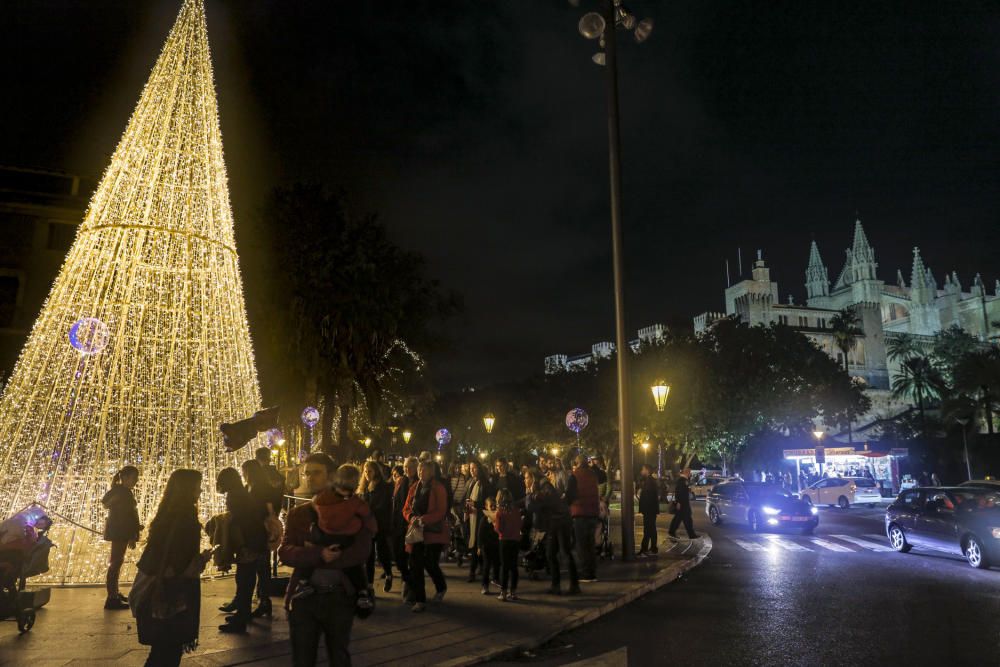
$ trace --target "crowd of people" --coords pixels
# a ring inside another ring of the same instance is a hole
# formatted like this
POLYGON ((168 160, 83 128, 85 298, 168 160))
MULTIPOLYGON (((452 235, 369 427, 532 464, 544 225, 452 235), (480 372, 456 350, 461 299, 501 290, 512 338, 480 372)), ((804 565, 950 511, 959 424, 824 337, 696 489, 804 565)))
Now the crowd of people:
MULTIPOLYGON (((349 640, 353 620, 374 613, 376 573, 384 593, 392 592, 398 575, 400 598, 414 614, 424 612, 429 601, 443 601, 448 590, 442 563, 467 567, 468 579, 501 602, 517 601, 520 569, 549 573, 549 595, 577 595, 582 583, 597 581, 599 555, 607 543, 611 484, 602 459, 576 456, 567 467, 559 457, 545 455, 518 469, 501 457, 489 468, 474 460, 444 469, 428 451, 390 466, 378 450, 361 465, 338 465, 322 452, 308 455, 288 480, 270 464, 270 450, 261 449, 238 470, 229 467, 218 473, 214 488, 225 497, 226 512, 200 526, 197 509, 203 476, 196 470, 174 470, 149 528, 134 585, 127 599, 117 588, 126 550, 135 547, 144 531, 132 492, 141 472, 130 465, 117 473, 103 501, 109 511, 105 539, 111 542, 105 609, 131 609, 136 618, 140 642, 151 647, 147 665, 174 665, 197 644, 200 601, 199 577, 210 560, 221 571, 235 570, 235 597, 220 609, 228 613, 218 631, 241 634, 255 618, 271 616, 271 579, 279 562, 293 569, 284 596, 295 665, 315 665, 322 637, 330 665, 350 665, 349 640), (203 532, 207 533, 212 549, 202 550, 203 532)), ((635 490, 646 528, 639 556, 657 554, 655 519, 660 510, 658 481, 646 465, 635 490)), ((690 525, 690 506, 678 509, 675 523, 690 525)))

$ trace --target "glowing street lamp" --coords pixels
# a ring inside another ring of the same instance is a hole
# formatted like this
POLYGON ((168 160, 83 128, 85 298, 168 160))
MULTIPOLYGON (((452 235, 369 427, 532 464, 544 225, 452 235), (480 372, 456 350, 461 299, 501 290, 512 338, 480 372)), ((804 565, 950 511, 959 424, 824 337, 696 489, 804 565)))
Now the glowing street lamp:
POLYGON ((821 443, 824 436, 825 436, 825 432, 821 430, 817 429, 813 431, 812 432, 813 436, 815 437, 818 443, 821 443))
POLYGON ((484 426, 487 434, 491 434, 496 420, 495 416, 491 413, 487 413, 483 418, 484 426))
POLYGON ((413 435, 411 431, 407 429, 402 432, 402 437, 404 441, 405 442, 403 443, 408 445, 413 435))
POLYGON ((644 463, 648 462, 647 461, 648 452, 650 447, 650 443, 648 442, 643 442, 641 445, 642 448, 644 453, 644 463))
POLYGON ((484 451, 480 451, 479 456, 480 459, 485 461, 487 457, 487 453, 484 451))
POLYGON ((372 444, 372 438, 370 437, 365 437, 363 441, 363 443, 366 448, 370 448, 372 444))
POLYGON ((666 403, 671 387, 663 381, 659 381, 651 387, 652 394, 658 412, 663 412, 665 408, 666 403))

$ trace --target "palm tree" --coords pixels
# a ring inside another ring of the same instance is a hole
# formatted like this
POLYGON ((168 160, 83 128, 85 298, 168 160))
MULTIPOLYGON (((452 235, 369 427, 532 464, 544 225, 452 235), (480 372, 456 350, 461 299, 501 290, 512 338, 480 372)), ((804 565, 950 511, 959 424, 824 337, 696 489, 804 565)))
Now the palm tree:
MULTIPOLYGON (((834 315, 830 320, 830 324, 835 345, 841 351, 844 371, 849 375, 848 355, 857 346, 857 337, 863 333, 860 327, 860 317, 852 310, 846 307, 834 315)), ((848 442, 853 443, 852 423, 853 415, 848 413, 848 442)))
POLYGON ((896 398, 912 398, 916 400, 921 422, 922 437, 927 438, 925 402, 938 399, 947 392, 947 385, 940 371, 926 357, 918 356, 907 359, 903 362, 899 372, 894 376, 893 381, 892 395, 896 398))
POLYGON ((902 361, 919 355, 922 352, 912 336, 905 334, 901 334, 889 338, 887 335, 887 355, 890 360, 895 361, 897 360, 902 361))
POLYGON ((1000 388, 1000 352, 995 347, 987 350, 978 350, 965 355, 956 365, 954 372, 954 388, 959 394, 963 394, 979 403, 986 422, 988 433, 994 434, 993 413, 997 398, 996 389, 1000 388))

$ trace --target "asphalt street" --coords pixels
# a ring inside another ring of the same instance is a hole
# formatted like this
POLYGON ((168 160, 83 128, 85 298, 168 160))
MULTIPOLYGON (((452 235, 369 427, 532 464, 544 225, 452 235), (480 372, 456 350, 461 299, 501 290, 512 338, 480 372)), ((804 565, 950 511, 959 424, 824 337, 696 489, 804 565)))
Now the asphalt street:
POLYGON ((507 664, 532 665, 651 665, 682 664, 690 667, 729 665, 1000 665, 1000 569, 974 570, 960 556, 915 549, 907 555, 892 551, 883 535, 883 508, 820 509, 820 523, 814 535, 752 533, 746 526, 728 523, 713 528, 705 517, 703 500, 695 504, 696 530, 709 533, 715 545, 707 561, 679 580, 580 629, 561 635, 535 654, 507 664))

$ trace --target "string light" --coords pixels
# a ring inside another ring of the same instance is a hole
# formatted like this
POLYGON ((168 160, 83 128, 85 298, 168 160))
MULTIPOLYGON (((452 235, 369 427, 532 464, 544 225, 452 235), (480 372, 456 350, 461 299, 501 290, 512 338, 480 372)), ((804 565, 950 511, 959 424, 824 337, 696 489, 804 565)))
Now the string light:
MULTIPOLYGON (((218 424, 247 417, 261 404, 242 290, 202 0, 185 0, 180 12, 19 359, 0 402, 0 513, 7 517, 35 500, 80 525, 102 528, 106 512, 99 502, 114 472, 126 464, 138 465, 142 474, 135 491, 141 519, 148 527, 171 471, 181 467, 197 468, 205 475, 200 507, 203 519, 223 509, 222 498, 213 492, 216 471, 237 461, 224 451, 218 424), (67 344, 67 334, 82 317, 104 341, 98 322, 107 327, 106 347, 88 355, 67 344)), ((58 548, 50 556, 50 572, 37 580, 67 584, 102 582, 109 549, 100 537, 56 517, 51 535, 58 548)), ((130 562, 122 576, 127 580, 135 573, 130 562)))

